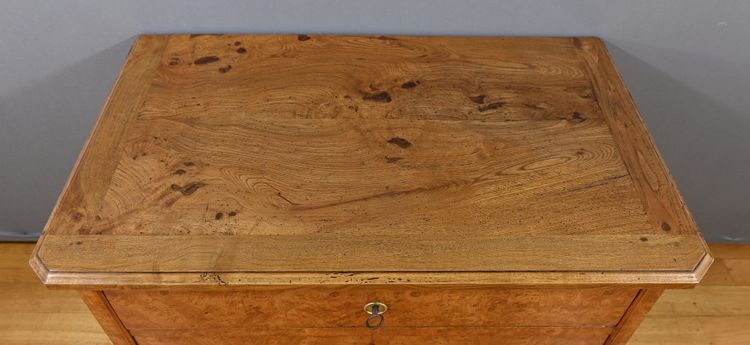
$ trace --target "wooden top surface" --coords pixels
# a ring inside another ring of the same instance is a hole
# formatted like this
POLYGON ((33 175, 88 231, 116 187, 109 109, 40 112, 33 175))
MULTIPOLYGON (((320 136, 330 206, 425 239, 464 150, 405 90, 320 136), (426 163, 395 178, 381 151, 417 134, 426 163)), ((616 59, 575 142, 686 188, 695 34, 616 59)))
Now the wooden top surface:
POLYGON ((513 284, 562 283, 627 283, 694 284, 712 260, 601 41, 595 38, 366 37, 300 35, 152 35, 139 37, 46 227, 31 264, 49 285, 237 285, 319 283, 484 283, 513 284))

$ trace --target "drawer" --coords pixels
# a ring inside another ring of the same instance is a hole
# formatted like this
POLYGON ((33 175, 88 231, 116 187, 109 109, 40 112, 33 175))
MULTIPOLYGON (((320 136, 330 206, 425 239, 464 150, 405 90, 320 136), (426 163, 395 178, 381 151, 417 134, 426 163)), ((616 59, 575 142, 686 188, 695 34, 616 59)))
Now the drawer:
POLYGON ((611 330, 607 328, 566 328, 546 327, 524 328, 456 328, 438 328, 434 327, 416 328, 395 328, 368 331, 361 328, 338 328, 328 329, 324 328, 304 329, 266 330, 243 328, 232 328, 188 330, 150 330, 133 333, 138 345, 169 345, 180 344, 203 345, 284 345, 293 344, 316 345, 410 345, 419 344, 442 345, 468 344, 505 345, 603 345, 611 330))
POLYGON ((217 328, 226 327, 307 328, 362 327, 366 318, 363 307, 367 302, 378 301, 387 304, 384 327, 491 327, 550 326, 554 327, 615 326, 637 293, 638 289, 620 288, 553 289, 504 289, 488 287, 340 286, 316 286, 312 287, 279 287, 237 291, 144 291, 120 290, 104 292, 113 308, 126 327, 132 330, 217 328))

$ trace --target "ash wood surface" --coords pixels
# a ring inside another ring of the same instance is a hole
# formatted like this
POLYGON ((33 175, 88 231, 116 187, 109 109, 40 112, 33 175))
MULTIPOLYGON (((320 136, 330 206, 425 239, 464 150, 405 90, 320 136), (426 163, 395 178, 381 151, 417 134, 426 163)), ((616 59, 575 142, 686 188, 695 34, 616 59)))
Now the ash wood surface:
POLYGON ((206 272, 232 272, 253 271, 257 272, 324 271, 334 272, 381 271, 496 271, 509 270, 522 271, 587 270, 594 271, 651 269, 656 270, 692 270, 694 265, 684 265, 691 260, 698 262, 704 254, 702 244, 688 236, 646 235, 534 236, 501 238, 484 235, 466 238, 449 235, 432 235, 428 238, 406 235, 366 235, 344 240, 339 235, 329 234, 312 235, 278 235, 196 236, 86 236, 74 235, 49 238, 38 255, 44 260, 56 262, 61 269, 72 271, 116 270, 122 272, 143 272, 153 269, 156 261, 159 271, 200 271, 210 267, 206 272), (666 254, 646 262, 634 261, 633 257, 649 255, 656 250, 666 254), (110 259, 104 262, 99 257, 102 248, 114 248, 110 259), (552 256, 545 256, 534 251, 543 248, 552 256), (618 244, 617 248, 605 247, 601 243, 618 244), (453 254, 440 258, 440 252, 453 254), (507 256, 515 251, 519 255, 507 256))
POLYGON ((600 107, 610 127, 631 177, 646 208, 650 223, 665 232, 692 233, 697 232, 697 225, 689 212, 650 137, 641 117, 613 63, 612 59, 605 47, 597 42, 585 41, 578 41, 578 45, 585 53, 581 55, 587 62, 586 66, 591 69, 591 79, 600 107))
POLYGON ((230 285, 255 285, 274 281, 360 283, 358 279, 343 279, 335 272, 364 273, 377 277, 409 271, 411 283, 424 284, 462 280, 522 284, 552 281, 563 283, 696 284, 712 261, 689 213, 681 200, 600 40, 587 38, 369 37, 267 35, 173 35, 139 37, 52 215, 31 265, 49 285, 84 286, 157 286, 164 280, 175 285, 204 285, 201 274, 235 274, 230 285))
POLYGON ((496 327, 529 326, 580 327, 584 326, 613 327, 618 323, 638 291, 637 289, 607 288, 572 289, 500 289, 496 287, 476 288, 437 287, 424 288, 392 286, 388 287, 344 286, 339 287, 271 288, 257 290, 229 292, 109 291, 105 293, 114 310, 128 329, 135 330, 161 329, 240 328, 255 325, 271 328, 310 328, 361 327, 366 317, 362 307, 368 302, 379 301, 389 306, 385 315, 388 327, 496 327))

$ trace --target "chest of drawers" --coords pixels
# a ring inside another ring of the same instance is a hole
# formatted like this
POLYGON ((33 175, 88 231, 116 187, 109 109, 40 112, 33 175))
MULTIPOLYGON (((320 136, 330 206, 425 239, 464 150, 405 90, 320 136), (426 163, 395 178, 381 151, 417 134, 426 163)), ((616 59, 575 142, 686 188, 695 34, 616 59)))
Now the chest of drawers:
POLYGON ((688 288, 697 284, 713 261, 601 40, 593 38, 375 37, 295 35, 146 35, 137 39, 38 244, 30 264, 49 287, 77 289, 115 345, 207 344, 624 344, 665 288, 688 288))

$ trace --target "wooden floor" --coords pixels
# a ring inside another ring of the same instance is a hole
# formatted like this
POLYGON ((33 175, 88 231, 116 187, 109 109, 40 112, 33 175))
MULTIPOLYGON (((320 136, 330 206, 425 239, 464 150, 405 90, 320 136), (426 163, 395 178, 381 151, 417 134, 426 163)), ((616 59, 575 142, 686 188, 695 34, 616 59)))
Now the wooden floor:
MULTIPOLYGON (((719 345, 750 344, 750 245, 712 245, 711 249, 717 259, 701 286, 691 290, 670 290, 665 293, 646 319, 629 344, 634 345, 719 345)), ((47 344, 64 345, 111 344, 75 292, 54 290, 48 290, 42 286, 28 267, 27 263, 33 244, 0 243, 0 344, 6 345, 25 344, 47 344)))

